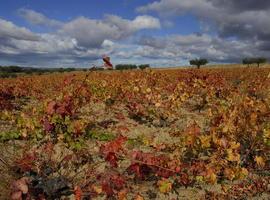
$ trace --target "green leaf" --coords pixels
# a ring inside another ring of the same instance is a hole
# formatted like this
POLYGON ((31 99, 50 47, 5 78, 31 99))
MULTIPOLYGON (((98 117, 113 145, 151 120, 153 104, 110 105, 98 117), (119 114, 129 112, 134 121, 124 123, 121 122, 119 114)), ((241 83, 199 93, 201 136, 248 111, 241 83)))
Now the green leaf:
POLYGON ((19 139, 21 135, 20 134, 19 132, 15 131, 11 131, 9 132, 4 132, 0 133, 0 141, 6 141, 10 140, 19 139))
POLYGON ((90 139, 95 139, 101 141, 110 141, 114 139, 115 139, 115 135, 114 135, 110 133, 104 133, 96 131, 92 130, 94 131, 90 131, 86 133, 86 137, 90 139))

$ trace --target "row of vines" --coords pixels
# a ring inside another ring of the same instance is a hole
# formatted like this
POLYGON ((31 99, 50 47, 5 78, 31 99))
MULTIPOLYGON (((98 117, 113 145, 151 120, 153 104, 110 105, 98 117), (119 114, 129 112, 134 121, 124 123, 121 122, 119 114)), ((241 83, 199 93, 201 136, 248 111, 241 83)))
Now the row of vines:
POLYGON ((155 70, 147 69, 143 71, 109 72, 82 72, 36 76, 29 76, 0 80, 0 140, 2 149, 0 155, 0 176, 3 181, 0 185, 2 199, 59 199, 64 197, 68 199, 138 199, 178 199, 183 194, 185 198, 224 199, 236 199, 264 195, 269 197, 270 183, 269 173, 270 165, 270 84, 269 69, 235 69, 175 70, 155 70), (184 194, 190 188, 202 192, 184 194), (216 186, 212 190, 208 188, 209 185, 216 186))

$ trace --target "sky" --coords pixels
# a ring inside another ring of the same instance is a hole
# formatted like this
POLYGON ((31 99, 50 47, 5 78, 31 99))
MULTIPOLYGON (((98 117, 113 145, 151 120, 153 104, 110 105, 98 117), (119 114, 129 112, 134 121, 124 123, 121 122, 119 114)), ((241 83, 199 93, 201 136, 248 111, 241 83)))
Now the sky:
POLYGON ((270 59, 270 0, 264 0, 45 0, 0 0, 0 65, 14 65, 36 67, 90 67, 94 65, 102 65, 102 55, 109 55, 113 64, 149 64, 154 67, 178 66, 187 65, 190 59, 199 58, 206 58, 212 63, 239 63, 243 58, 261 56, 270 59))

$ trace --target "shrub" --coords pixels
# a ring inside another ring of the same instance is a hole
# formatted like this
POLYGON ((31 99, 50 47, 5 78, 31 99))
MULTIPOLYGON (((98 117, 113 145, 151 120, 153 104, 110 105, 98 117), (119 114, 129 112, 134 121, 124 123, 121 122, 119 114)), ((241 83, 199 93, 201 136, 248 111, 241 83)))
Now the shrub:
POLYGON ((2 72, 0 74, 0 78, 15 78, 18 76, 14 73, 2 72))
POLYGON ((150 65, 148 64, 144 64, 137 66, 142 70, 148 68, 150 68, 150 65))
POLYGON ((118 70, 124 70, 133 69, 137 69, 137 65, 131 64, 119 64, 115 66, 115 69, 118 70))
POLYGON ((255 63, 257 64, 257 67, 259 67, 261 63, 262 64, 267 62, 267 59, 262 57, 259 57, 255 59, 255 63))
POLYGON ((105 69, 101 67, 93 67, 88 70, 90 71, 103 71, 105 69))

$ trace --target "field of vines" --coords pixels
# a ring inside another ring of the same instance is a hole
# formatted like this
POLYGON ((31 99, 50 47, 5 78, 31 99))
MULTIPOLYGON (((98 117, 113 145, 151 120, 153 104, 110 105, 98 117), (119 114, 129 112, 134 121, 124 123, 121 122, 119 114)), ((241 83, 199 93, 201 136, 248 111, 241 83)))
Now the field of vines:
POLYGON ((157 199, 270 199, 270 68, 226 68, 221 69, 181 69, 163 70, 147 69, 143 70, 75 72, 25 76, 0 80, 0 199, 25 200, 44 200, 67 199, 81 200, 100 199, 138 200, 157 199))

